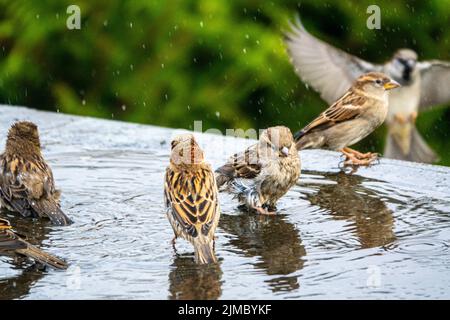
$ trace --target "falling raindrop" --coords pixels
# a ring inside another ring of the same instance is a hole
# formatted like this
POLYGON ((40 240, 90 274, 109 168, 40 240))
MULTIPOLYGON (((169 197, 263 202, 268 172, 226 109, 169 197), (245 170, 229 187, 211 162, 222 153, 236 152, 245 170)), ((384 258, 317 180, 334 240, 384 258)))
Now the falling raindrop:
POLYGON ((126 105, 122 105, 121 107, 122 111, 126 111, 126 107, 127 109, 126 105))
POLYGON ((218 111, 217 110, 215 114, 217 118, 220 118, 220 112, 218 111))
POLYGON ((202 29, 204 25, 203 21, 200 21, 200 26, 202 29))
POLYGON ((86 105, 86 100, 84 99, 83 98, 82 103, 83 106, 86 105))

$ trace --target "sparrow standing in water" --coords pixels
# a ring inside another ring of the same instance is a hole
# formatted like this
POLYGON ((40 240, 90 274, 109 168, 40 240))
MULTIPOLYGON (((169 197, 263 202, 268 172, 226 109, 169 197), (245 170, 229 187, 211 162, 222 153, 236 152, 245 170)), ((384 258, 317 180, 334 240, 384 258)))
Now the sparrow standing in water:
POLYGON ((19 213, 25 217, 49 218, 54 225, 67 225, 73 222, 64 214, 60 207, 59 200, 60 192, 56 190, 52 172, 42 156, 38 128, 34 123, 24 121, 17 122, 10 128, 7 139, 4 153, 0 155, 0 204, 10 211, 19 213))
POLYGON ((424 111, 434 106, 450 102, 450 62, 434 60, 418 62, 416 53, 409 49, 399 49, 390 60, 383 64, 373 64, 351 55, 316 38, 307 32, 298 18, 297 24, 291 26, 291 31, 286 36, 286 41, 291 60, 297 73, 303 81, 318 91, 326 102, 331 103, 340 97, 351 85, 356 78, 365 73, 375 71, 384 73, 399 83, 402 87, 392 93, 389 98, 389 108, 387 117, 388 135, 385 148, 384 156, 396 159, 430 163, 435 162, 438 158, 421 136, 415 125, 418 112, 424 111))
POLYGON ((4 219, 0 219, 0 255, 13 256, 18 255, 25 256, 32 259, 41 264, 52 267, 58 269, 67 269, 67 264, 66 262, 43 251, 23 239, 17 234, 13 231, 9 221, 4 219))
POLYGON ((276 203, 296 182, 300 175, 301 165, 300 160, 291 131, 287 127, 281 126, 277 126, 268 128, 262 132, 258 143, 247 148, 244 152, 233 155, 226 164, 216 170, 216 176, 219 188, 224 185, 227 185, 227 190, 235 195, 241 204, 248 208, 253 209, 262 214, 274 214, 276 210, 276 203))
POLYGON ((175 234, 173 242, 180 236, 193 244, 195 252, 196 261, 201 264, 217 262, 214 252, 214 233, 220 217, 220 211, 218 199, 218 192, 214 174, 209 164, 205 162, 203 152, 192 134, 185 134, 176 137, 171 144, 172 149, 169 165, 166 170, 164 189, 166 212, 175 234))
POLYGON ((347 147, 358 142, 367 136, 383 123, 387 115, 388 109, 388 94, 389 90, 399 87, 399 84, 382 73, 371 72, 360 76, 349 90, 337 101, 304 128, 295 134, 296 145, 298 150, 319 148, 340 151, 346 156, 345 165, 368 165, 377 158, 377 154, 373 153, 361 153, 347 147))

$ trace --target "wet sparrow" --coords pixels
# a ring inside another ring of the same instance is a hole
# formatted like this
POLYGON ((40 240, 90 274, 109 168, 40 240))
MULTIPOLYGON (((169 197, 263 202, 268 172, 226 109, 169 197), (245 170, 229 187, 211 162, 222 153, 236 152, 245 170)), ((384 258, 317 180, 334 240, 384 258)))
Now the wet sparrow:
POLYGON ((243 152, 233 155, 226 164, 216 170, 216 176, 219 187, 226 185, 228 191, 235 194, 241 204, 262 214, 273 214, 276 210, 276 203, 296 182, 300 175, 300 159, 291 132, 287 127, 281 126, 271 127, 263 131, 257 144, 251 146, 243 152))
POLYGON ((343 96, 303 129, 299 131, 295 134, 295 139, 298 150, 320 148, 340 151, 346 156, 345 165, 368 165, 377 158, 377 154, 369 153, 363 154, 347 147, 356 143, 364 138, 371 133, 384 122, 388 111, 388 94, 389 90, 399 87, 399 84, 382 73, 371 72, 363 75, 358 78, 353 85, 343 96))
POLYGON ((201 264, 217 262, 214 252, 214 233, 220 217, 220 212, 217 187, 214 174, 209 164, 205 162, 203 152, 192 134, 184 134, 177 137, 172 141, 170 163, 166 170, 164 189, 166 212, 175 234, 173 242, 180 236, 193 244, 195 252, 196 261, 201 264))
POLYGON ((25 256, 32 259, 41 264, 52 267, 58 269, 67 269, 67 264, 66 262, 43 251, 23 239, 17 234, 13 231, 9 221, 4 219, 0 219, 0 255, 13 256, 18 255, 25 256))
POLYGON ((72 222, 63 212, 60 208, 59 200, 60 192, 56 190, 52 172, 50 168, 45 161, 41 153, 40 141, 37 127, 33 122, 16 122, 9 130, 4 153, 0 155, 0 204, 10 211, 20 213, 22 216, 29 217, 49 218, 54 225, 67 225, 72 222))
POLYGON ((437 157, 421 136, 415 125, 417 114, 434 106, 450 102, 450 93, 448 89, 450 82, 450 62, 434 60, 418 62, 416 53, 409 49, 399 49, 390 60, 383 64, 373 64, 351 55, 316 38, 307 32, 299 20, 296 25, 291 25, 291 32, 286 34, 286 42, 291 59, 296 71, 304 82, 310 85, 319 92, 324 100, 331 103, 343 95, 355 80, 362 74, 373 71, 382 72, 403 86, 389 95, 389 108, 386 122, 388 127, 388 136, 384 156, 390 158, 430 163, 436 161, 437 157))

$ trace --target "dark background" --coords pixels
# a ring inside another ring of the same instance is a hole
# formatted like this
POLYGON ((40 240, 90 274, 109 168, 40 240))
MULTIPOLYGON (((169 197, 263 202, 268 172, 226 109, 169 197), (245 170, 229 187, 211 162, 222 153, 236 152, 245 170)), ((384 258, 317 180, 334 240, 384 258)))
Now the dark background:
MULTIPOLYGON (((387 1, 261 1, 257 0, 237 1, 202 0, 130 1, 40 1, 0 0, 0 103, 26 106, 42 109, 172 127, 193 128, 193 120, 203 120, 203 128, 261 128, 281 123, 297 131, 327 106, 315 92, 306 88, 295 74, 286 54, 282 34, 287 28, 287 22, 299 13, 307 29, 313 34, 351 53, 373 62, 382 62, 390 58, 393 52, 400 47, 410 47, 418 52, 420 59, 437 59, 450 60, 450 0, 416 1, 391 0, 387 1), (68 30, 66 26, 67 6, 77 4, 81 9, 81 30, 68 30), (366 28, 367 6, 377 4, 381 9, 381 30, 370 30, 366 28)), ((450 108, 441 107, 419 115, 418 127, 429 143, 442 157, 440 164, 450 165, 450 144, 449 140, 450 108)), ((363 150, 383 151, 385 128, 381 128, 358 146, 363 150)))

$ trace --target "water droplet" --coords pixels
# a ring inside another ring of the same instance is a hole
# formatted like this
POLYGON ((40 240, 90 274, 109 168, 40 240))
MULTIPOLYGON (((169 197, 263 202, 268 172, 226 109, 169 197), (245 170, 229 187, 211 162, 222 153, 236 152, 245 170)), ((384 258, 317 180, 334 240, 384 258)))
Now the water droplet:
POLYGON ((122 105, 121 107, 122 111, 126 111, 126 107, 127 109, 126 105, 122 105))
POLYGON ((203 21, 200 21, 200 26, 202 29, 204 25, 203 21))
POLYGON ((83 98, 82 103, 83 106, 86 105, 86 100, 84 99, 83 98))
POLYGON ((247 52, 246 48, 243 48, 243 53, 246 54, 247 52))

